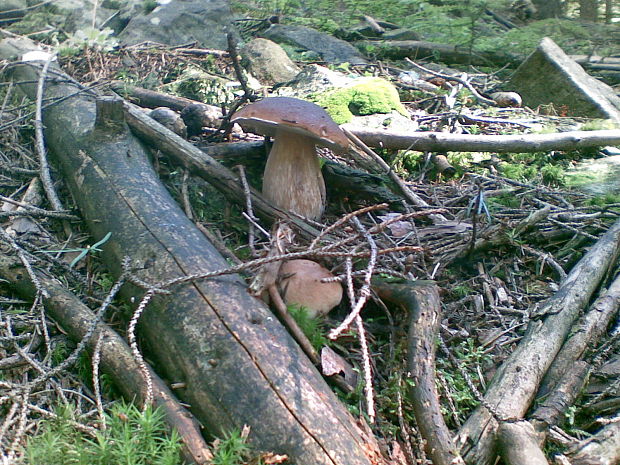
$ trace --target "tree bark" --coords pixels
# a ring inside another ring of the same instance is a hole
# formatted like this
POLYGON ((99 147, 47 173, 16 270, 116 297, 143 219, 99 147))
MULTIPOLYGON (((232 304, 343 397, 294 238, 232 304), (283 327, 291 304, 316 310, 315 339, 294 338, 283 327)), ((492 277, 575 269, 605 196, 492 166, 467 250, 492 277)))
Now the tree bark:
MULTIPOLYGON (((172 295, 154 297, 142 317, 139 332, 152 357, 169 380, 186 384, 177 393, 211 434, 220 435, 246 424, 251 427, 251 439, 258 448, 286 454, 298 465, 370 465, 369 455, 377 452, 375 447, 364 438, 355 422, 296 344, 261 301, 250 296, 245 285, 238 276, 223 276, 204 282, 190 282, 171 289, 172 295)), ((43 116, 47 143, 55 155, 72 194, 94 238, 99 239, 111 231, 112 237, 104 244, 103 260, 114 275, 120 275, 120 261, 129 255, 139 278, 151 283, 227 268, 227 263, 187 218, 156 177, 144 148, 127 130, 123 121, 115 126, 95 123, 95 99, 61 75, 61 80, 48 81, 45 98, 65 98, 46 108, 43 116)), ((11 66, 11 74, 26 94, 32 96, 39 69, 31 64, 11 66)), ((140 300, 145 291, 128 285, 123 292, 126 298, 140 300)))
POLYGON ((535 431, 529 423, 524 421, 517 422, 502 422, 498 429, 498 446, 502 457, 507 465, 548 465, 548 462, 538 443, 535 431))
POLYGON ((598 0, 579 0, 579 8, 580 20, 585 21, 594 22, 598 22, 598 0))
POLYGON ((589 310, 581 319, 573 332, 564 344, 542 382, 539 396, 545 396, 553 389, 555 384, 567 373, 575 371, 575 363, 579 361, 589 348, 596 347, 607 330, 610 323, 617 315, 620 304, 620 276, 618 276, 604 293, 591 305, 589 310))
POLYGON ((572 451, 567 455, 572 465, 611 465, 620 463, 620 422, 608 424, 593 436, 583 441, 572 451))
POLYGON ((559 18, 563 17, 564 13, 563 3, 562 0, 532 0, 532 3, 536 6, 537 10, 536 19, 540 19, 559 18))

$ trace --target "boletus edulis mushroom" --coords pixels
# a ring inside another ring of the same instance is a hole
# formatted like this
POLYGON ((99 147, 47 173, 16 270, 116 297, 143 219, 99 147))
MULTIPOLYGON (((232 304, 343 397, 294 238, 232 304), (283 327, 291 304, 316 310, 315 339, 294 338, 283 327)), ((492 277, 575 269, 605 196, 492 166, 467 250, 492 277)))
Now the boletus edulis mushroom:
POLYGON ((314 261, 302 259, 288 260, 281 267, 279 273, 279 287, 285 304, 305 307, 311 317, 323 316, 339 304, 342 298, 343 291, 341 283, 337 281, 323 283, 322 278, 332 278, 333 276, 330 271, 314 261))
POLYGON ((244 107, 232 116, 231 122, 240 124, 246 130, 275 138, 268 158, 264 174, 262 191, 265 198, 281 209, 293 212, 310 219, 317 220, 322 216, 325 206, 325 186, 315 145, 325 146, 336 152, 346 151, 349 146, 349 139, 323 108, 311 102, 289 97, 268 97, 244 107))

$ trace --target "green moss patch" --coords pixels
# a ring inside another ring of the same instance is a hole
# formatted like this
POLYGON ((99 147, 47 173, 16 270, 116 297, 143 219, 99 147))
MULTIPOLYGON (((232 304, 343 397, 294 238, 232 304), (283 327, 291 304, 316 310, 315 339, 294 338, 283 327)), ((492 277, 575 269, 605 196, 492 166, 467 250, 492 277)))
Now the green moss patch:
POLYGON ((374 78, 360 78, 350 85, 342 88, 332 90, 318 96, 316 102, 327 110, 336 123, 341 124, 350 122, 354 115, 368 115, 378 113, 385 114, 395 110, 407 117, 407 111, 400 101, 397 89, 385 79, 374 78))

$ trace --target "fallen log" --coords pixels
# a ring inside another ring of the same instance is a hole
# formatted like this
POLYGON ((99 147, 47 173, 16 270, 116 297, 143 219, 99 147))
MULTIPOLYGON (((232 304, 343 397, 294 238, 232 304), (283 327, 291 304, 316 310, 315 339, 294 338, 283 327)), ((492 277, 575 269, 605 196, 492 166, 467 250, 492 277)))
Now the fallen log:
POLYGON ((492 64, 497 66, 508 65, 517 65, 523 57, 514 56, 509 54, 484 51, 477 51, 471 52, 469 48, 455 45, 412 40, 392 41, 383 40, 378 47, 376 42, 368 41, 360 41, 355 44, 361 47, 374 47, 374 52, 378 58, 387 58, 400 60, 406 57, 418 60, 428 58, 434 61, 438 60, 444 63, 453 64, 465 64, 479 66, 488 66, 492 64))
POLYGON ((493 463, 496 456, 494 444, 499 421, 521 420, 534 398, 542 379, 565 340, 580 312, 587 303, 609 269, 614 265, 620 249, 620 221, 617 221, 597 242, 571 271, 567 277, 561 284, 559 290, 540 307, 532 310, 532 318, 527 332, 517 348, 498 370, 490 384, 484 397, 485 405, 490 406, 494 409, 493 414, 485 407, 477 408, 458 432, 458 443, 462 445, 462 452, 466 462, 483 465, 493 463))
POLYGON ((533 152, 553 150, 571 150, 620 144, 620 130, 577 131, 549 134, 489 135, 468 135, 432 132, 420 132, 407 134, 385 131, 355 129, 351 131, 368 146, 375 147, 381 147, 392 150, 406 150, 440 152, 453 151, 476 152, 533 152))
MULTIPOLYGON (((487 135, 473 135, 429 132, 403 133, 355 128, 344 125, 348 129, 367 145, 395 150, 406 150, 441 152, 452 151, 522 152, 533 152, 549 150, 568 150, 620 144, 620 134, 617 130, 575 131, 551 134, 487 135)), ((144 106, 165 105, 178 110, 189 100, 158 93, 132 86, 130 94, 144 106)), ((163 136, 151 126, 150 119, 134 107, 128 107, 128 122, 137 133, 158 145, 161 141, 163 136)), ((172 157, 187 158, 183 151, 175 149, 172 157)), ((120 84, 115 84, 111 87, 122 95, 120 84)), ((170 142, 163 147, 169 148, 170 142)))
MULTIPOLYGON (((246 424, 251 427, 250 439, 258 448, 287 454, 296 465, 367 465, 382 462, 375 446, 360 430, 356 423, 289 335, 261 301, 250 296, 240 277, 232 275, 203 282, 188 282, 171 289, 171 295, 154 296, 144 312, 138 329, 144 345, 158 368, 168 379, 187 386, 177 392, 210 434, 221 435, 246 424)), ((119 275, 122 257, 129 256, 136 269, 136 277, 146 282, 157 283, 167 279, 227 268, 227 263, 187 218, 156 177, 144 147, 128 131, 123 121, 105 119, 103 113, 95 113, 96 99, 58 73, 61 78, 47 81, 45 98, 60 100, 46 108, 43 117, 46 140, 93 237, 98 240, 111 231, 111 238, 104 244, 103 261, 114 275, 119 275)), ((34 95, 40 64, 15 64, 6 70, 25 94, 34 95)), ((140 300, 145 291, 132 286, 123 288, 124 298, 140 300)))
POLYGON ((571 465, 608 465, 620 463, 620 422, 615 422, 607 425, 594 435, 582 441, 572 450, 566 455, 571 465))
POLYGON ((498 447, 501 455, 506 465, 548 465, 548 462, 538 443, 536 433, 531 425, 525 421, 520 421, 516 422, 502 422, 498 430, 498 447))
MULTIPOLYGON (((103 338, 100 355, 102 371, 111 377, 117 387, 127 401, 145 402, 146 381, 126 342, 105 323, 100 322, 99 327, 88 342, 87 348, 92 354, 98 336, 103 338)), ((177 431, 184 445, 182 451, 186 461, 200 465, 211 463, 213 456, 202 436, 199 423, 178 401, 160 377, 149 367, 151 381, 153 385, 154 404, 164 410, 166 421, 170 429, 177 431)), ((44 300, 46 314, 57 323, 74 341, 79 342, 84 338, 95 320, 95 314, 72 293, 55 279, 37 270, 36 276, 48 295, 44 300)), ((4 254, 0 254, 0 276, 4 285, 8 286, 21 297, 31 299, 35 297, 36 289, 29 277, 28 272, 20 261, 4 254)))
POLYGON ((567 373, 576 371, 574 366, 583 356, 588 348, 596 347, 605 333, 611 321, 616 317, 620 304, 620 276, 618 276, 604 293, 591 305, 589 310, 581 319, 576 327, 564 344, 542 382, 538 396, 545 396, 554 388, 556 383, 567 373))

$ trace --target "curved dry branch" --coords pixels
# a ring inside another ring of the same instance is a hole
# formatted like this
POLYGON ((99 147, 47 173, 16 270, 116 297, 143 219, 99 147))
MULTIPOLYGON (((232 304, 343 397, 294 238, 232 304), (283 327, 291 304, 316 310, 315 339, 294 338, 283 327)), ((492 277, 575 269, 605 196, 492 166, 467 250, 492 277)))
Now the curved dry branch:
POLYGON ((401 283, 388 283, 378 280, 373 280, 373 288, 381 298, 400 306, 409 314, 408 349, 407 365, 413 384, 409 389, 419 430, 426 442, 426 450, 434 465, 456 465, 464 463, 457 451, 441 412, 439 400, 435 385, 435 362, 436 340, 441 320, 441 304, 437 285, 431 281, 420 281, 401 283))

